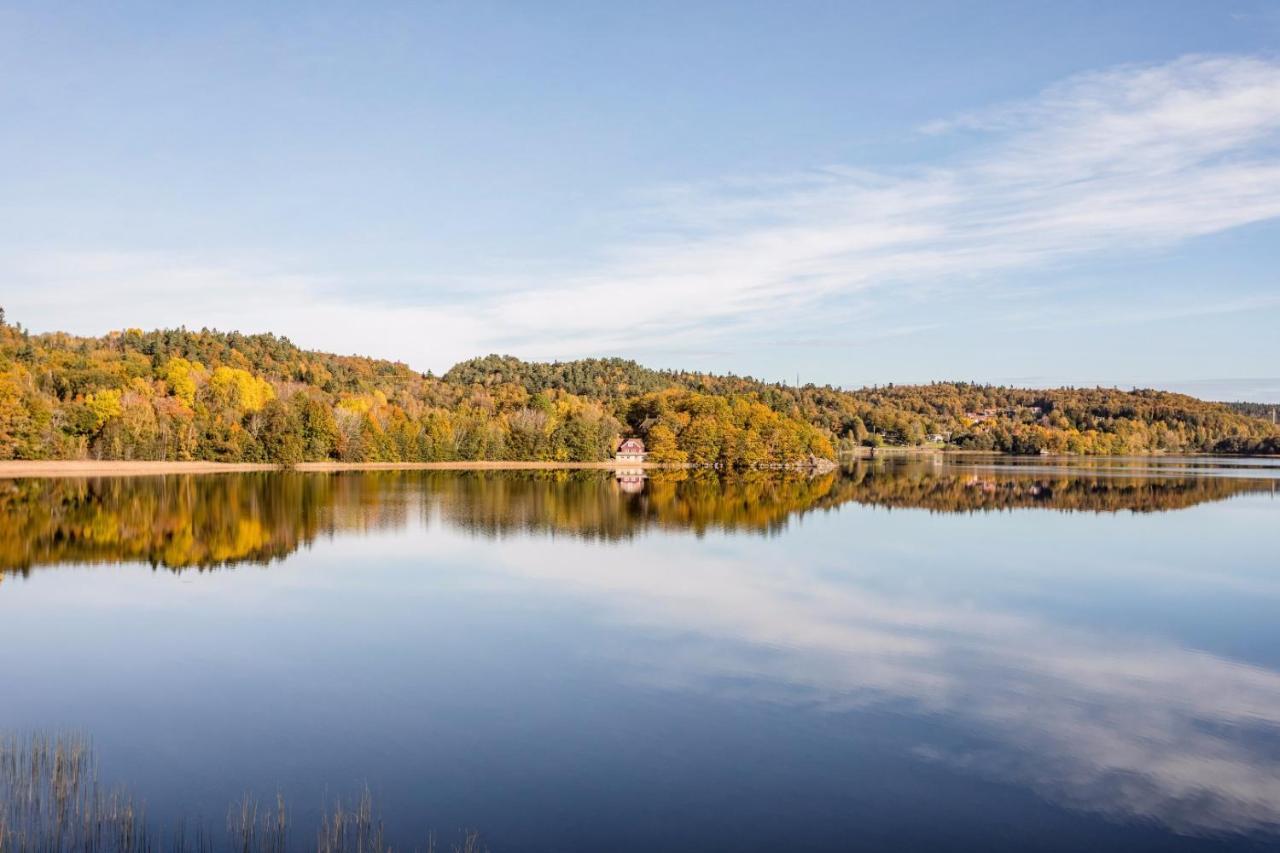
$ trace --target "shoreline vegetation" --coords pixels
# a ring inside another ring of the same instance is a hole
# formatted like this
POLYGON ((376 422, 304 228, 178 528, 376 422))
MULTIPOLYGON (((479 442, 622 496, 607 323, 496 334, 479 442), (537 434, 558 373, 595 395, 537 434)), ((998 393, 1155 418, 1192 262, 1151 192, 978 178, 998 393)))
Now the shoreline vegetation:
POLYGON ((33 332, 6 321, 0 308, 0 460, 35 462, 44 460, 299 465, 542 463, 558 467, 610 462, 623 436, 642 438, 652 464, 727 469, 822 467, 845 455, 892 449, 941 449, 1029 455, 1138 455, 1151 453, 1265 455, 1280 453, 1280 430, 1274 409, 1263 405, 1213 403, 1165 391, 1104 388, 1027 389, 962 382, 878 386, 858 389, 759 381, 749 377, 651 369, 614 357, 538 364, 496 354, 461 362, 441 376, 414 371, 404 363, 300 349, 282 336, 211 331, 129 329, 97 337, 33 332))
MULTIPOLYGON (((301 832, 282 793, 263 802, 247 792, 231 802, 221 831, 208 821, 181 819, 169 826, 148 818, 144 802, 126 787, 102 782, 97 755, 90 739, 74 733, 38 734, 21 737, 0 735, 0 850, 4 853, 200 853, 284 853, 313 849, 318 853, 390 853, 398 848, 389 843, 383 820, 367 787, 354 799, 338 798, 324 807, 313 833, 301 832)), ((484 853, 489 849, 475 830, 462 830, 456 840, 441 842, 433 833, 421 844, 407 849, 429 853, 448 850, 458 853, 484 853)))

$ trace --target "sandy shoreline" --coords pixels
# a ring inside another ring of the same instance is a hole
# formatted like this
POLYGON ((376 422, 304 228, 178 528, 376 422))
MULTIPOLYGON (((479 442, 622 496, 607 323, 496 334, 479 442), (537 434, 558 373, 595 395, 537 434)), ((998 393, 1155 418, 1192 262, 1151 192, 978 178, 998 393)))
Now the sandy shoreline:
MULTIPOLYGON (((61 477, 144 476, 174 474, 194 474, 225 473, 283 470, 275 464, 161 461, 50 460, 46 461, 0 461, 0 478, 61 477)), ((301 463, 290 469, 305 472, 376 471, 389 470, 612 470, 659 469, 673 466, 653 463, 577 462, 488 462, 466 462, 400 463, 361 463, 315 462, 301 463)))

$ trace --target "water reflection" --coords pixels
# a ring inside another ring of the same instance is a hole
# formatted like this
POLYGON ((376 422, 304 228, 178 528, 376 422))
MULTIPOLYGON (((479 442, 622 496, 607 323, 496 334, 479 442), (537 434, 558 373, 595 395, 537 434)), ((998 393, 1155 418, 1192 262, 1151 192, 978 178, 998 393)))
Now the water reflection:
MULTIPOLYGON (((603 573, 592 559, 566 560, 543 546, 505 564, 506 571, 534 578, 540 586, 555 585, 624 623, 641 625, 652 635, 681 637, 681 653, 677 658, 634 647, 617 664, 645 683, 680 692, 714 692, 733 702, 767 703, 844 714, 885 707, 924 721, 913 749, 917 757, 989 779, 1026 785, 1054 802, 1110 816, 1154 820, 1181 833, 1280 831, 1280 672, 1136 632, 1088 630, 1031 613, 923 594, 915 586, 887 587, 881 579, 853 580, 804 561, 753 563, 707 556, 667 562, 631 550, 611 558, 611 570, 603 573)), ((1265 597, 1280 600, 1275 584, 1265 597)), ((961 563, 972 555, 949 555, 961 563)))
POLYGON ((1152 469, 1149 463, 1022 467, 969 462, 940 464, 925 460, 875 460, 816 477, 763 473, 726 477, 707 472, 676 471, 614 477, 602 472, 469 472, 384 471, 336 474, 267 473, 121 478, 0 480, 0 571, 16 571, 47 564, 140 561, 172 569, 207 568, 244 562, 265 563, 285 556, 322 535, 404 527, 413 518, 439 517, 444 523, 488 537, 531 532, 621 541, 653 527, 703 534, 711 529, 776 534, 797 516, 850 503, 954 513, 1028 509, 1098 512, 1153 512, 1182 509, 1247 493, 1276 493, 1276 478, 1207 475, 1180 467, 1152 469))
POLYGON ((1144 460, 1073 460, 1070 464, 1050 465, 1040 461, 1010 460, 994 464, 979 459, 938 464, 918 461, 863 463, 848 467, 840 494, 860 503, 901 508, 921 508, 939 512, 979 512, 1030 508, 1092 512, 1156 512, 1183 509, 1248 493, 1276 494, 1280 476, 1280 465, 1241 468, 1205 467, 1177 459, 1161 463, 1144 460))
POLYGON ((0 480, 0 569, 23 570, 44 564, 140 561, 173 569, 208 568, 245 562, 266 563, 285 556, 321 536, 405 527, 411 520, 438 517, 451 526, 493 538, 519 532, 560 533, 591 539, 620 540, 653 526, 705 532, 710 529, 768 532, 781 529, 794 514, 840 502, 831 495, 839 479, 833 474, 815 478, 764 475, 732 478, 676 472, 621 483, 603 472, 442 472, 378 471, 353 474, 267 473, 125 478, 0 480))
MULTIPOLYGON (((839 806, 893 774, 914 777, 925 766, 1026 791, 1077 812, 1211 840, 1215 833, 1256 833, 1261 844, 1280 828, 1280 585, 1273 567, 1275 503, 1265 498, 1183 512, 1194 505, 1275 493, 1276 467, 1266 462, 1231 468, 1199 460, 1005 463, 966 458, 955 462, 877 460, 821 477, 767 476, 728 478, 679 472, 621 481, 600 472, 289 474, 0 482, 0 562, 12 572, 46 564, 144 562, 177 570, 293 558, 266 571, 175 577, 138 572, 42 572, 0 594, 0 671, 9 670, 10 711, 34 708, 57 688, 49 704, 97 713, 99 670, 149 700, 87 722, 110 728, 136 719, 142 741, 195 715, 174 753, 226 750, 217 737, 254 744, 248 763, 279 740, 286 764, 305 754, 321 762, 341 721, 372 715, 352 738, 390 737, 370 764, 307 766, 306 778, 394 777, 417 778, 421 744, 498 744, 489 765, 458 761, 456 787, 488 793, 505 774, 539 780, 567 761, 585 787, 553 792, 569 822, 590 823, 599 780, 643 779, 646 760, 698 812, 747 826, 782 796, 697 798, 750 773, 731 760, 771 738, 796 747, 779 762, 827 774, 796 795, 839 806), (877 714, 908 721, 885 736, 894 758, 861 770, 851 741, 877 714), (28 640, 38 626, 89 614, 93 641, 28 640), (217 726, 225 707, 251 707, 229 735, 217 726), (714 734, 728 759, 697 751, 714 734), (735 739, 734 720, 767 708, 735 739), (165 692, 147 689, 155 673, 169 673, 165 692), (123 649, 137 665, 111 669, 123 649), (346 536, 401 531, 403 537, 346 536), (718 759, 736 773, 716 776, 718 759)), ((966 799, 953 789, 929 788, 902 808, 935 818, 966 799)), ((977 801, 999 821, 1009 802, 999 794, 977 801)), ((625 802, 612 804, 614 820, 638 820, 625 802)), ((929 840, 943 847, 956 823, 929 840)))

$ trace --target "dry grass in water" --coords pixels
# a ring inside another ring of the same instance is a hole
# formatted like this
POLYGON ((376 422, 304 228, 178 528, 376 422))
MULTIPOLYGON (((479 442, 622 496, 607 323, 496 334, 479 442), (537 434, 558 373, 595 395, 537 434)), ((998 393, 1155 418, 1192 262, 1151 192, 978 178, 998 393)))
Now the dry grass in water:
MULTIPOLYGON (((318 853, 393 853, 368 788, 352 804, 339 800, 323 814, 313 845, 291 845, 289 814, 282 794, 264 806, 249 793, 229 808, 225 836, 218 838, 202 825, 191 831, 183 820, 164 834, 148 824, 141 805, 124 787, 105 788, 99 781, 96 755, 88 738, 76 735, 36 735, 23 739, 0 735, 0 853, 275 853, 313 849, 318 853)), ((487 853, 478 833, 469 831, 449 847, 453 853, 487 853)), ((436 853, 437 843, 433 834, 419 850, 436 853)))

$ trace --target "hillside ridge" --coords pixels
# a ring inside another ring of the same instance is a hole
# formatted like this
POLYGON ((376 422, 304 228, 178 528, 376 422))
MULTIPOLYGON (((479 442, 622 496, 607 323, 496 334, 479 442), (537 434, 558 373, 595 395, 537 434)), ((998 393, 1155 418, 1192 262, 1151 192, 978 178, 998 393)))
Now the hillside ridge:
POLYGON ((1280 453, 1280 428, 1241 404, 1214 403, 1167 391, 1096 388, 1031 389, 960 382, 878 386, 849 390, 827 385, 771 383, 745 376, 653 369, 620 357, 537 363, 496 353, 460 362, 438 377, 396 361, 302 349, 283 336, 180 328, 144 332, 136 328, 88 338, 58 332, 35 334, 0 317, 0 459, 136 459, 258 462, 519 460, 596 461, 609 458, 622 434, 645 437, 652 460, 736 467, 784 464, 866 445, 929 445, 1001 452, 1109 454, 1160 452, 1280 453))

